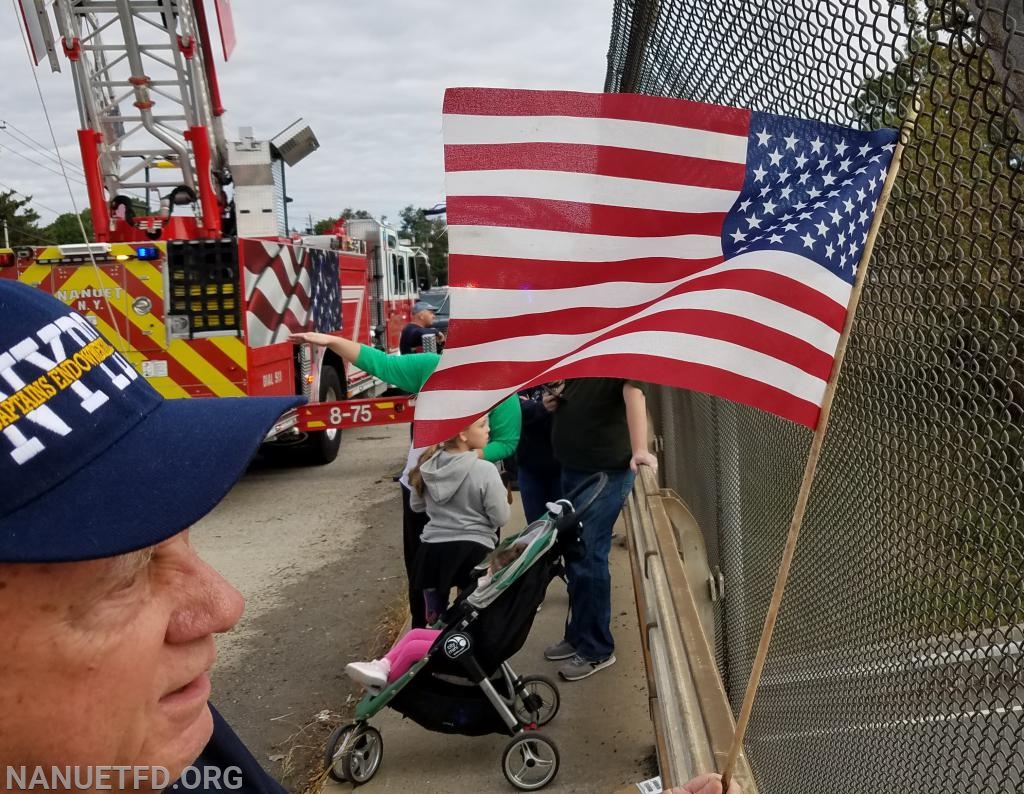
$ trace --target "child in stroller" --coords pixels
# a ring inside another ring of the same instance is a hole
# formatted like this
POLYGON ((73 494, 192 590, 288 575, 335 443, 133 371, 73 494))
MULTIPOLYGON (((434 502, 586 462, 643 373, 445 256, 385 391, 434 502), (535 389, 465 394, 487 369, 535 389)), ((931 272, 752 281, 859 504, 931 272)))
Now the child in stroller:
POLYGON ((379 732, 367 722, 384 707, 390 707, 431 731, 476 736, 501 732, 513 736, 502 755, 502 770, 507 780, 521 790, 537 790, 550 783, 558 772, 559 756, 555 743, 536 729, 553 719, 560 705, 557 685, 543 676, 519 676, 506 661, 522 648, 551 580, 562 572, 562 557, 579 554, 579 522, 602 487, 605 475, 597 474, 565 499, 549 506, 549 512, 520 533, 505 539, 497 548, 507 553, 518 544, 523 548, 509 562, 495 569, 489 580, 466 588, 433 628, 437 632, 425 654, 400 675, 389 675, 382 690, 368 692, 356 709, 355 722, 338 728, 328 743, 326 761, 330 775, 339 781, 366 782, 379 770, 384 746, 379 732))
MULTIPOLYGON (((398 679, 417 661, 425 657, 442 630, 434 628, 413 628, 402 636, 382 658, 364 662, 351 662, 346 667, 346 673, 355 681, 363 685, 371 692, 378 692, 386 685, 398 679)), ((500 570, 507 566, 524 553, 532 539, 545 529, 544 522, 536 522, 524 532, 518 535, 513 543, 497 547, 483 562, 487 572, 477 580, 477 588, 482 587, 500 570)))

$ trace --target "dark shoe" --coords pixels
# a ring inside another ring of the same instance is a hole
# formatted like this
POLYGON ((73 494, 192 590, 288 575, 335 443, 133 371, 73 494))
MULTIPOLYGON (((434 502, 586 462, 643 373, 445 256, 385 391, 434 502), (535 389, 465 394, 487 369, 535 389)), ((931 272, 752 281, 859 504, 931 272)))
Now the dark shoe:
POLYGON ((560 661, 575 656, 575 649, 566 641, 564 640, 556 644, 548 647, 544 650, 544 657, 551 661, 560 661))
POLYGON ((580 680, 594 674, 600 670, 612 665, 616 662, 616 658, 613 654, 602 660, 593 661, 585 659, 576 653, 568 663, 559 668, 558 673, 565 681, 573 681, 580 680))

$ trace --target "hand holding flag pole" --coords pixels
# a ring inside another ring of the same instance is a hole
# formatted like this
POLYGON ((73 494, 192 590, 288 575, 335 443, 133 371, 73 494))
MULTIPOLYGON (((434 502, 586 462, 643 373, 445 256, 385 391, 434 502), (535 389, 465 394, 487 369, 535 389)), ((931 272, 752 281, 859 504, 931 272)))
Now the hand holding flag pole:
POLYGON ((913 112, 904 124, 880 195, 858 268, 842 333, 836 351, 833 368, 828 381, 817 426, 816 426, 775 584, 766 614, 765 621, 738 718, 732 744, 721 771, 723 789, 728 790, 750 718, 754 701, 787 582, 815 474, 820 457, 843 361, 874 245, 900 163, 905 141, 912 131, 917 112, 913 112))

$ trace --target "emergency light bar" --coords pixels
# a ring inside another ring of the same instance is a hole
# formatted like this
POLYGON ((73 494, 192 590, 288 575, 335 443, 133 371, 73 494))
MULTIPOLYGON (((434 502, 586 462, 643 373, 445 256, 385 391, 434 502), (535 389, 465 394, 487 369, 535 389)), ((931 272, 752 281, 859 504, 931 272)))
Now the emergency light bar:
POLYGON ((108 256, 111 251, 111 245, 107 243, 82 243, 76 244, 57 245, 58 250, 62 256, 73 257, 83 256, 87 257, 90 255, 104 257, 108 256))
POLYGON ((160 249, 154 246, 139 246, 135 248, 135 255, 138 260, 150 260, 159 259, 161 255, 160 249))

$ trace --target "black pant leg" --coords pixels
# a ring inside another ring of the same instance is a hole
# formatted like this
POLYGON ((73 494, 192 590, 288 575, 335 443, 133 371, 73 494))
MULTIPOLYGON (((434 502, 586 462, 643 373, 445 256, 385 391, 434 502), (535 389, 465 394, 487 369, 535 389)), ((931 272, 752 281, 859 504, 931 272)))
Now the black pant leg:
POLYGON ((412 628, 421 628, 426 627, 422 592, 414 587, 415 576, 414 571, 415 562, 420 543, 420 537, 428 519, 427 513, 418 513, 412 510, 409 503, 409 491, 401 486, 403 513, 403 545, 404 559, 407 575, 408 597, 412 628))

